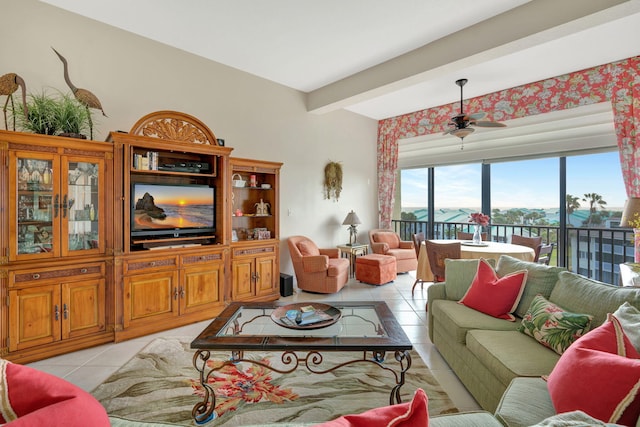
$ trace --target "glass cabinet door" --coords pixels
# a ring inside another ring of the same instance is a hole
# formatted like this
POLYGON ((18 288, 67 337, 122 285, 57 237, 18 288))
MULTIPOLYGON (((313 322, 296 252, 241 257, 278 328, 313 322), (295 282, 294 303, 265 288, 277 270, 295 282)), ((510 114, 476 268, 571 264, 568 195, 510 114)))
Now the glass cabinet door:
POLYGON ((61 213, 63 242, 62 255, 67 255, 79 251, 101 252, 104 247, 102 228, 101 207, 100 203, 101 199, 99 192, 102 186, 104 167, 104 161, 93 159, 65 158, 63 164, 65 166, 62 178, 61 213))
POLYGON ((10 239, 10 258, 14 260, 28 258, 45 258, 59 256, 59 250, 54 243, 59 236, 59 209, 60 197, 58 184, 54 178, 58 172, 59 166, 56 156, 38 153, 12 153, 10 164, 10 200, 13 207, 10 211, 10 232, 15 235, 16 239, 10 239))

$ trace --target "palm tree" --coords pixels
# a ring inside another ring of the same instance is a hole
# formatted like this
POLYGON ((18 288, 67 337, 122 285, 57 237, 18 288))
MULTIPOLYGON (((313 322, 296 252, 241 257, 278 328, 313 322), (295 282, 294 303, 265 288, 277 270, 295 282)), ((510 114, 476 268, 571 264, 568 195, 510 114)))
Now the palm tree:
POLYGON ((567 221, 569 225, 570 223, 570 215, 574 213, 580 206, 580 201, 579 197, 571 195, 572 194, 567 194, 566 197, 566 203, 567 221))
POLYGON ((592 218, 596 212, 598 205, 601 209, 608 203, 603 200, 602 196, 596 193, 586 193, 582 200, 589 203, 589 217, 585 224, 590 225, 592 222, 592 218))

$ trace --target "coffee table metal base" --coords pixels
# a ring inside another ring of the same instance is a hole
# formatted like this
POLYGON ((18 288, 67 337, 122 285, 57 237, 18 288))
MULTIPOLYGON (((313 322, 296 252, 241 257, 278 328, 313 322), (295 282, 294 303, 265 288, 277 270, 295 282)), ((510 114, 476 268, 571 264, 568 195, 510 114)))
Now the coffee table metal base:
POLYGON ((283 374, 291 373, 300 366, 305 367, 312 374, 323 374, 332 372, 342 367, 357 363, 370 363, 378 366, 382 369, 392 372, 395 378, 395 386, 391 389, 389 404, 401 403, 400 389, 405 382, 405 374, 411 366, 411 357, 408 350, 400 350, 394 351, 394 358, 399 364, 398 369, 394 369, 384 363, 385 359, 385 352, 376 351, 372 352, 364 351, 361 358, 348 361, 326 369, 320 367, 324 359, 321 353, 315 350, 309 351, 283 351, 281 358, 284 368, 280 369, 257 361, 243 358, 243 351, 233 351, 229 360, 219 364, 214 368, 208 368, 207 363, 211 354, 209 350, 197 350, 193 358, 193 365, 199 373, 201 386, 205 392, 203 401, 195 404, 191 414, 197 424, 204 424, 216 418, 215 408, 216 404, 216 398, 214 390, 209 384, 209 379, 211 375, 225 366, 236 364, 240 362, 247 362, 283 374), (373 353, 371 358, 366 357, 368 353, 373 353))

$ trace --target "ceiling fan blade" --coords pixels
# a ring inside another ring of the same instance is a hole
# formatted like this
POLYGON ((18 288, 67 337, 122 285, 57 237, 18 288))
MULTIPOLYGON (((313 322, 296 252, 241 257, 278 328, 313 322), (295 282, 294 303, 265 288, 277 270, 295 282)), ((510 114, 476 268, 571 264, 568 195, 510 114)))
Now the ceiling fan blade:
POLYGON ((475 113, 467 115, 469 121, 470 120, 480 120, 486 117, 487 113, 483 112, 477 112, 479 113, 475 113))
POLYGON ((472 122, 469 124, 479 127, 506 127, 506 125, 502 123, 490 121, 474 121, 476 122, 472 122))

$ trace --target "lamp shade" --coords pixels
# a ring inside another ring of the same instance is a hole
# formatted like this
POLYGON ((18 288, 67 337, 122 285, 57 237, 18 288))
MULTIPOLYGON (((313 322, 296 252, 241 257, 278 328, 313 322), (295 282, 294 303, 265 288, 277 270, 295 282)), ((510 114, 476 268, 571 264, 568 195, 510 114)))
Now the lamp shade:
POLYGON ((639 228, 637 223, 634 225, 630 224, 629 221, 634 220, 640 223, 640 197, 630 197, 625 203, 620 223, 620 227, 624 227, 639 228))
POLYGON ((352 210, 351 210, 346 217, 343 222, 342 225, 357 225, 361 224, 361 222, 356 213, 352 210))

